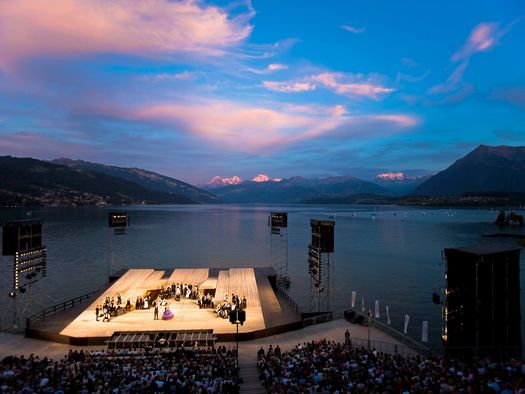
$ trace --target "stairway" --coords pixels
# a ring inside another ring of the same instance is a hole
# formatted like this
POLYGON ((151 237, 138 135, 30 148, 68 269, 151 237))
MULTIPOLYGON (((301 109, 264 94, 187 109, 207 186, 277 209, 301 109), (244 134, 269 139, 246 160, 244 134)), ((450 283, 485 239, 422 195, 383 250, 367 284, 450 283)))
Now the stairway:
POLYGON ((256 394, 260 393, 263 394, 267 392, 259 379, 259 374, 257 368, 256 362, 250 362, 248 363, 240 363, 239 377, 241 382, 240 387, 240 393, 247 393, 256 394))

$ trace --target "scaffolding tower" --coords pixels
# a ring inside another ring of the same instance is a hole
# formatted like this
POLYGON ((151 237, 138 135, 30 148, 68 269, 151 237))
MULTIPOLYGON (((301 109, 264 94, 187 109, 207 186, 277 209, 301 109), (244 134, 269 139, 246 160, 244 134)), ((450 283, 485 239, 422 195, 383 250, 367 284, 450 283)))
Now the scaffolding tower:
POLYGON ((127 240, 125 236, 127 232, 127 228, 129 225, 129 217, 127 212, 109 212, 108 217, 108 262, 107 271, 108 279, 110 282, 112 276, 116 270, 115 268, 114 253, 116 249, 127 251, 127 240))
POLYGON ((334 231, 335 221, 329 220, 320 220, 310 219, 311 231, 311 242, 308 247, 308 270, 310 277, 310 295, 309 299, 311 312, 330 312, 332 308, 332 303, 330 290, 332 281, 331 272, 333 269, 333 259, 331 260, 331 255, 334 251, 334 231))
POLYGON ((288 240, 287 227, 288 217, 286 212, 272 212, 269 216, 268 222, 270 229, 270 246, 272 262, 272 265, 277 274, 278 284, 287 289, 290 285, 290 279, 288 275, 288 240))
POLYGON ((6 301, 6 306, 2 308, 2 315, 6 316, 12 313, 12 321, 0 321, 0 329, 11 329, 18 332, 24 329, 26 320, 30 315, 44 308, 44 283, 42 279, 46 277, 47 255, 47 249, 43 242, 41 220, 21 220, 3 224, 2 243, 2 256, 12 256, 12 264, 2 262, 0 285, 1 299, 6 301), (12 281, 8 292, 5 288, 5 282, 9 283, 4 276, 10 272, 12 281), (7 302, 5 292, 10 300, 7 302))

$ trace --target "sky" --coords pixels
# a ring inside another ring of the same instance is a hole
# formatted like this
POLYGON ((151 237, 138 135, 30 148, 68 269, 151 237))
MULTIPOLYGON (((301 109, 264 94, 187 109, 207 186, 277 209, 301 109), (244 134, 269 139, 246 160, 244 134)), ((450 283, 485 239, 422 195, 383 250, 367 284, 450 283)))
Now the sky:
POLYGON ((417 175, 439 172, 481 144, 525 146, 525 1, 323 1, 261 0, 246 1, 90 0, 0 0, 0 154, 43 159, 66 157, 126 167, 145 168, 195 184, 204 184, 214 176, 251 178, 263 172, 273 178, 343 176, 371 177, 377 172, 391 171, 417 175))

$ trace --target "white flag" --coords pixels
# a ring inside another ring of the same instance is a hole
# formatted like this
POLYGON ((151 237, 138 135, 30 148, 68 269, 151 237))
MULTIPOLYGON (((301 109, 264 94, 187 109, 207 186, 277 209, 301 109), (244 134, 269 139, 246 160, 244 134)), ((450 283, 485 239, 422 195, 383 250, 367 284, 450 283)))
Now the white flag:
POLYGON ((421 341, 424 342, 428 342, 428 321, 423 321, 422 324, 422 337, 421 341))
POLYGON ((390 325, 391 323, 389 313, 389 308, 387 304, 386 306, 386 310, 387 320, 387 324, 390 325))
POLYGON ((407 330, 409 322, 409 315, 405 314, 404 330, 404 334, 407 334, 407 330))
POLYGON ((355 307, 356 297, 356 291, 352 291, 351 306, 353 308, 355 307))
POLYGON ((362 312, 366 311, 365 310, 365 306, 364 297, 362 297, 362 312))
POLYGON ((379 303, 377 299, 375 302, 375 318, 378 319, 380 318, 379 305, 379 303))

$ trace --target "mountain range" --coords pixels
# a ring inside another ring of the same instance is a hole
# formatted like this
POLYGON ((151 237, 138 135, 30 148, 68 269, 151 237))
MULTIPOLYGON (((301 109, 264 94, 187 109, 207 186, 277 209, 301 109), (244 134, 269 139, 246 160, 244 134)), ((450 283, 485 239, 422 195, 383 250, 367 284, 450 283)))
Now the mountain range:
POLYGON ((233 184, 222 187, 214 188, 213 191, 220 199, 226 202, 237 203, 296 203, 306 199, 322 196, 330 196, 363 193, 385 194, 386 190, 379 185, 350 176, 344 177, 313 178, 293 177, 285 179, 278 182, 273 181, 263 182, 247 181, 237 184, 233 184))
POLYGON ((179 180, 150 171, 138 168, 125 168, 90 162, 79 160, 73 160, 66 158, 62 158, 51 161, 55 164, 65 165, 71 168, 92 171, 105 174, 114 177, 130 181, 150 190, 176 195, 180 195, 190 199, 191 201, 199 203, 214 203, 218 202, 217 196, 192 185, 179 180))
POLYGON ((273 178, 260 174, 250 180, 244 181, 240 177, 223 178, 216 176, 202 189, 176 179, 138 168, 127 168, 64 158, 48 161, 7 156, 0 157, 0 205, 76 205, 188 203, 366 203, 394 203, 399 204, 436 203, 436 197, 440 197, 443 204, 453 203, 455 197, 461 196, 461 204, 468 204, 479 196, 483 196, 484 201, 504 201, 504 195, 513 195, 512 201, 521 201, 525 196, 525 147, 493 146, 481 145, 436 175, 424 177, 413 177, 401 172, 386 172, 376 175, 372 180, 365 180, 350 176, 337 176, 322 178, 291 177, 284 179, 273 178), (495 196, 496 200, 490 200, 489 196, 495 196))
POLYGON ((495 146, 480 145, 464 157, 458 160, 445 170, 436 174, 417 187, 411 194, 421 196, 457 196, 467 193, 525 193, 525 147, 495 146))
POLYGON ((185 204, 196 203, 196 201, 186 195, 155 190, 143 186, 129 180, 88 169, 29 158, 17 158, 9 156, 0 157, 0 205, 4 206, 23 205, 57 205, 61 206, 80 205, 137 204, 168 204, 185 204))
POLYGON ((271 178, 264 174, 260 174, 247 181, 244 180, 238 176, 233 176, 229 178, 224 178, 219 176, 215 176, 205 185, 202 186, 205 188, 212 188, 220 186, 233 185, 240 184, 246 182, 279 182, 282 180, 279 178, 271 178))

